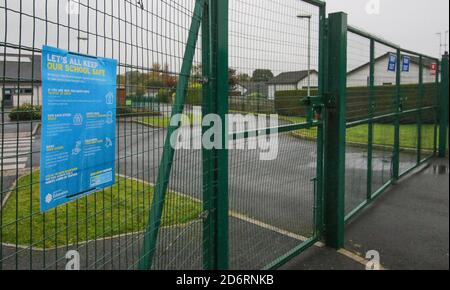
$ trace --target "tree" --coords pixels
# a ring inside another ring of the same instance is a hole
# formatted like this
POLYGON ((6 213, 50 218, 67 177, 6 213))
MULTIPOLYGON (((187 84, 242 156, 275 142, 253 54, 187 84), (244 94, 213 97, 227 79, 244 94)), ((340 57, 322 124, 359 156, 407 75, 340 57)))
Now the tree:
POLYGON ((257 69, 253 72, 252 81, 257 82, 266 82, 273 78, 274 76, 271 70, 267 69, 257 69))
POLYGON ((201 80, 202 76, 202 64, 197 64, 199 65, 194 65, 192 66, 191 77, 196 80, 201 80))
POLYGON ((170 88, 176 87, 177 83, 177 78, 171 74, 168 64, 165 64, 164 67, 162 74, 162 79, 164 83, 164 86, 170 88))
POLYGON ((238 79, 236 75, 236 70, 232 68, 230 68, 228 69, 229 77, 229 86, 231 90, 233 90, 235 89, 237 84, 238 84, 238 79))
POLYGON ((240 73, 242 74, 238 74, 237 77, 238 81, 241 83, 249 82, 251 81, 251 77, 248 74, 244 73, 240 73))

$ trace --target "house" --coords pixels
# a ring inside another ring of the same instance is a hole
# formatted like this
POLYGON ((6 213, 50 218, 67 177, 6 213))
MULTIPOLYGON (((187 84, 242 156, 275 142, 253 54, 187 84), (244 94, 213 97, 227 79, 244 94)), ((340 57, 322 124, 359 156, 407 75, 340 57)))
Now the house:
POLYGON ((249 96, 254 94, 258 94, 264 96, 264 97, 268 97, 268 84, 265 82, 254 82, 251 81, 247 82, 243 82, 239 84, 236 86, 236 90, 240 93, 241 96, 249 96))
MULTIPOLYGON (((395 85, 396 81, 396 72, 388 70, 389 59, 390 53, 389 52, 380 56, 375 59, 375 86, 390 85, 395 85)), ((348 72, 347 81, 347 87, 355 87, 366 86, 369 84, 370 68, 370 61, 353 69, 348 72)), ((401 84, 419 84, 419 75, 420 61, 419 57, 410 56, 410 65, 409 72, 402 71, 401 76, 401 84)), ((424 83, 433 83, 436 79, 436 72, 431 69, 432 65, 435 63, 428 59, 424 58, 423 61, 424 68, 423 79, 424 83)))
POLYGON ((29 103, 35 105, 42 105, 42 92, 41 69, 41 55, 7 54, 5 55, 0 55, 0 100, 3 107, 8 108, 26 103, 29 103))
POLYGON ((145 97, 150 98, 157 98, 157 96, 160 90, 160 88, 148 88, 145 97))
MULTIPOLYGON (((272 79, 267 83, 268 87, 268 94, 269 100, 274 100, 276 92, 280 91, 297 90, 307 89, 308 85, 308 70, 304 70, 300 71, 286 72, 282 73, 272 79)), ((312 70, 310 74, 310 83, 312 89, 318 87, 318 74, 316 70, 312 70)))

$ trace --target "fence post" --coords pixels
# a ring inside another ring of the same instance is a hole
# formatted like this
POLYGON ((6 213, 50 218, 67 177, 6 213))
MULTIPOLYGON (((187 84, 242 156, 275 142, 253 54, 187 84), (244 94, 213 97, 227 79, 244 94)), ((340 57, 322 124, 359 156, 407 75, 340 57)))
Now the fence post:
POLYGON ((447 133, 449 118, 449 55, 445 54, 442 59, 441 68, 442 66, 441 73, 441 93, 440 102, 439 107, 440 105, 439 124, 439 157, 445 158, 447 149, 448 140, 447 133))
MULTIPOLYGON (((435 78, 435 87, 436 91, 435 98, 436 105, 434 122, 435 122, 434 130, 433 151, 433 156, 438 156, 438 150, 439 150, 438 146, 439 132, 438 133, 439 127, 439 115, 440 111, 439 104, 441 103, 440 99, 441 95, 440 88, 441 90, 440 84, 441 86, 440 79, 440 75, 437 70, 437 72, 435 78)), ((441 64, 440 60, 436 60, 436 68, 441 68, 441 64)))
MULTIPOLYGON (((203 270, 213 270, 216 263, 214 252, 215 252, 215 234, 214 215, 212 214, 214 207, 213 193, 214 183, 214 155, 212 151, 202 148, 203 178, 203 208, 206 213, 208 213, 203 223, 203 270)), ((211 57, 210 22, 209 10, 210 8, 209 1, 205 1, 203 9, 202 28, 202 74, 203 78, 202 95, 202 116, 206 116, 214 111, 214 107, 212 98, 211 75, 211 57)), ((202 136, 209 128, 202 126, 202 136)))
POLYGON ((370 58, 369 81, 369 106, 368 111, 370 120, 368 126, 368 142, 367 177, 367 200, 371 200, 373 191, 372 185, 373 173, 373 140, 374 124, 373 119, 375 106, 374 108, 375 86, 375 40, 370 38, 370 58))
POLYGON ((347 14, 341 12, 329 14, 328 27, 328 69, 326 95, 326 108, 325 133, 326 137, 325 152, 325 182, 324 186, 325 200, 325 240, 327 245, 337 249, 342 248, 344 244, 345 204, 345 159, 346 125, 346 76, 347 66, 347 14))
POLYGON ((216 148, 210 152, 212 159, 211 177, 212 181, 209 185, 211 188, 211 203, 212 208, 208 214, 212 220, 214 244, 212 247, 213 251, 213 255, 211 268, 218 270, 227 270, 229 266, 228 233, 228 143, 228 126, 227 121, 229 92, 228 81, 228 0, 209 0, 210 32, 210 80, 209 80, 211 104, 211 112, 219 116, 222 122, 222 146, 220 149, 216 148))
POLYGON ((392 162, 392 178, 394 184, 398 181, 400 174, 400 116, 402 109, 401 84, 401 50, 397 48, 396 80, 396 87, 395 106, 395 110, 394 133, 394 144, 392 162))
POLYGON ((417 141, 417 162, 418 166, 421 162, 422 160, 422 146, 423 145, 422 138, 423 133, 422 135, 423 129, 422 131, 423 121, 423 103, 425 94, 424 87, 423 66, 424 60, 422 54, 419 58, 419 99, 418 103, 419 111, 417 115, 418 132, 417 135, 418 136, 417 141))

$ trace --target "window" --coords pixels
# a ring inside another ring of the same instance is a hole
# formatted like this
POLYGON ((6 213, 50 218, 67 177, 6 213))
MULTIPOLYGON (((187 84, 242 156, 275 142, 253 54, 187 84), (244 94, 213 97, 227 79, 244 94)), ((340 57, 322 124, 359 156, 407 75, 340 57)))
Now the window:
POLYGON ((6 89, 4 90, 5 94, 9 94, 9 95, 13 94, 18 95, 18 94, 25 95, 29 95, 33 94, 33 89, 31 88, 22 88, 18 89, 6 89))

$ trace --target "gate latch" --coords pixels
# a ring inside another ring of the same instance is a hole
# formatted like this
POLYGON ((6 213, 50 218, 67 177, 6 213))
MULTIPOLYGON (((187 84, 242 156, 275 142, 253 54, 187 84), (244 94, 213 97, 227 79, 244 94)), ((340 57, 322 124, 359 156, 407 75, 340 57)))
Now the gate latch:
POLYGON ((322 110, 324 106, 322 97, 318 96, 308 96, 302 98, 301 103, 303 106, 307 106, 307 110, 306 114, 307 120, 308 123, 312 123, 313 121, 317 121, 321 120, 322 110))

